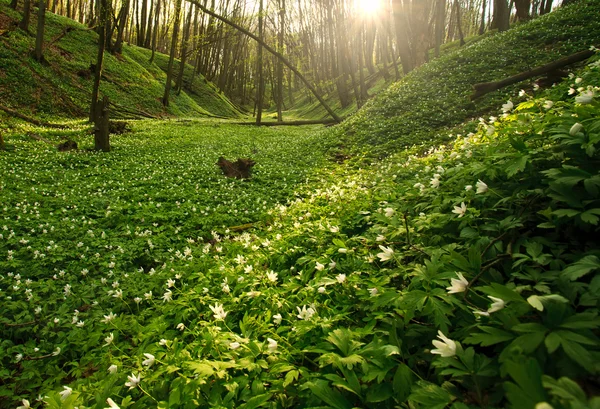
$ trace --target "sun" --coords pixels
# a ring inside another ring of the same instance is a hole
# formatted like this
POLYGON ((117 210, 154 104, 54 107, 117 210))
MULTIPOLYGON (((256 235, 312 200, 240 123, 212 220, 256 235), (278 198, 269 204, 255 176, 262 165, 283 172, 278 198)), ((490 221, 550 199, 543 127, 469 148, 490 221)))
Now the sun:
POLYGON ((356 0, 357 7, 360 12, 365 14, 372 15, 377 14, 381 10, 382 6, 382 0, 356 0))

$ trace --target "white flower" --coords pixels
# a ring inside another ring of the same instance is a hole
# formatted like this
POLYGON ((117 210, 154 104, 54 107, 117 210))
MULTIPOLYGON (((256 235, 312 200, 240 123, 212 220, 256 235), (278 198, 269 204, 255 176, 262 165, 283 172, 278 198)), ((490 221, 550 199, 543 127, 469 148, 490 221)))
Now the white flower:
POLYGON ((277 314, 273 315, 273 321, 275 325, 279 325, 282 321, 282 317, 281 314, 277 314))
POLYGON ((480 178, 476 184, 477 189, 476 193, 479 194, 487 192, 488 188, 487 184, 482 181, 481 182, 480 178))
POLYGON ((527 95, 526 91, 522 89, 519 92, 519 97, 523 97, 527 95))
POLYGON ((575 102, 577 103, 584 104, 588 104, 592 102, 594 96, 593 91, 584 91, 586 92, 582 92, 579 96, 575 97, 575 102))
POLYGON ((229 348, 233 350, 237 349, 242 345, 238 342, 232 342, 229 344, 229 348))
POLYGON ((85 322, 81 320, 79 320, 76 325, 76 326, 80 328, 84 326, 85 324, 85 322))
POLYGON ((346 274, 339 274, 336 276, 336 280, 341 284, 345 282, 346 280, 346 274))
POLYGON ((15 409, 27 409, 31 407, 29 401, 26 399, 22 399, 23 406, 19 406, 15 409))
POLYGON ((272 271, 268 271, 270 272, 267 272, 267 279, 271 282, 277 282, 278 278, 278 273, 272 271))
POLYGON ((67 386, 63 386, 64 390, 60 392, 59 393, 60 396, 62 401, 66 400, 72 393, 72 388, 71 388, 67 386))
POLYGON ((334 233, 338 233, 339 231, 339 227, 337 226, 331 226, 330 229, 331 232, 334 233))
POLYGON ((432 178, 430 181, 431 186, 434 188, 438 188, 440 186, 440 182, 439 178, 432 178))
POLYGON ((465 188, 466 191, 471 191, 473 187, 472 185, 466 185, 465 188))
POLYGON ((554 102, 550 100, 546 100, 544 103, 543 108, 547 110, 552 108, 554 104, 554 102))
POLYGON ((369 288, 368 291, 372 297, 377 295, 378 293, 378 289, 376 288, 369 288))
POLYGON ((128 378, 128 382, 125 383, 125 386, 128 386, 130 390, 136 387, 141 381, 141 374, 138 374, 137 377, 136 377, 133 372, 131 375, 126 378, 128 378))
POLYGON ((322 264, 318 262, 316 262, 315 269, 319 271, 322 271, 323 270, 325 266, 322 264))
POLYGON ((166 346, 168 344, 168 340, 166 339, 162 339, 159 341, 159 345, 164 346, 166 346))
POLYGON ((514 104, 510 100, 506 102, 508 103, 502 105, 502 111, 506 113, 507 112, 511 111, 514 107, 514 104))
POLYGON ((575 79, 575 84, 580 84, 583 80, 583 79, 579 77, 575 79))
POLYGON ((315 313, 314 309, 310 307, 308 309, 305 304, 302 308, 298 307, 297 308, 297 309, 299 313, 297 316, 299 319, 306 320, 310 319, 315 313))
POLYGON ((326 288, 322 286, 320 287, 319 287, 317 291, 321 294, 326 292, 326 288))
POLYGON ((451 357, 456 355, 456 342, 448 338, 440 331, 438 331, 438 336, 443 342, 437 340, 433 340, 432 344, 437 348, 430 351, 433 354, 438 354, 444 357, 451 357))
POLYGON ((466 212, 467 208, 467 207, 463 201, 460 206, 455 206, 452 212, 453 213, 457 214, 459 218, 464 216, 466 212))
POLYGON ((170 302, 172 299, 172 292, 169 290, 167 290, 163 295, 162 300, 163 298, 163 302, 170 302))
POLYGON ((144 353, 144 355, 147 359, 143 361, 142 360, 142 365, 150 367, 154 364, 155 360, 155 356, 149 353, 144 353))
POLYGON ((105 337, 105 344, 102 346, 107 346, 111 344, 114 340, 114 334, 112 332, 108 335, 110 336, 105 337))
POLYGON ((395 211, 393 208, 392 208, 389 207, 384 209, 384 213, 386 217, 390 218, 394 215, 395 211))
POLYGON ((575 136, 578 133, 583 129, 583 125, 580 123, 575 123, 570 129, 569 133, 571 136, 575 136))
POLYGON ((179 323, 176 327, 178 330, 183 331, 185 329, 185 325, 183 323, 179 323))
POLYGON ((382 252, 377 254, 377 256, 382 262, 392 260, 394 256, 394 250, 390 247, 385 247, 379 244, 379 248, 383 251, 382 252))
POLYGON ((576 90, 574 88, 570 88, 568 92, 568 95, 572 95, 575 94, 576 90))
POLYGON ((277 341, 271 338, 267 338, 268 344, 267 348, 268 348, 269 353, 273 353, 276 352, 278 346, 277 341))
POLYGON ((152 295, 152 291, 150 291, 144 294, 145 299, 149 300, 152 299, 153 293, 152 295))
POLYGON ((222 304, 215 303, 215 305, 213 306, 209 306, 211 310, 212 310, 214 314, 213 317, 217 320, 224 320, 227 314, 228 313, 224 311, 223 306, 222 304))
POLYGON ((109 407, 104 409, 120 409, 120 408, 111 398, 107 398, 107 402, 109 405, 109 407))
POLYGON ((458 277, 458 279, 454 278, 451 279, 451 287, 447 287, 448 293, 450 294, 464 292, 466 289, 469 283, 459 271, 458 273, 456 273, 458 277))
POLYGON ((118 368, 115 364, 111 365, 108 369, 109 374, 115 374, 117 372, 118 368))
POLYGON ((20 362, 23 358, 23 354, 20 353, 16 355, 15 358, 16 362, 20 362))
POLYGON ((176 282, 172 279, 168 279, 166 284, 168 288, 170 288, 174 286, 176 282))
POLYGON ((111 321, 118 316, 112 312, 111 312, 107 315, 102 316, 105 317, 100 322, 107 323, 111 321))
POLYGON ((492 313, 500 310, 504 308, 505 306, 505 301, 499 298, 494 297, 492 296, 488 296, 493 302, 487 312, 492 313))
POLYGON ((534 83, 533 87, 533 91, 538 91, 540 87, 539 84, 535 83, 534 83))

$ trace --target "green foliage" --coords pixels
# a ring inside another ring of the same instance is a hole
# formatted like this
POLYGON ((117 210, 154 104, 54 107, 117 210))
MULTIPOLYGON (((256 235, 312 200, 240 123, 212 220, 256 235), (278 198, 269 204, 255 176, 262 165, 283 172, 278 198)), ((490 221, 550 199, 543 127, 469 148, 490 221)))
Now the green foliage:
MULTIPOLYGON (((95 63, 97 51, 97 33, 72 20, 47 12, 46 20, 44 56, 48 64, 39 64, 30 56, 35 44, 35 37, 17 29, 10 30, 0 37, 0 64, 2 71, 0 78, 0 99, 12 108, 30 110, 37 116, 87 117, 89 108, 93 77, 90 65, 95 63), (65 34, 67 28, 72 29, 65 34)), ((173 93, 169 108, 164 109, 161 103, 166 77, 166 64, 162 64, 168 57, 157 52, 154 64, 149 64, 150 51, 131 45, 124 45, 122 55, 116 56, 105 51, 103 75, 100 88, 101 94, 107 96, 120 107, 112 111, 114 116, 136 117, 136 111, 152 115, 203 116, 238 117, 240 112, 211 84, 201 75, 192 76, 192 66, 186 66, 184 88, 180 96, 173 93)), ((7 0, 0 2, 0 14, 18 22, 21 14, 9 8, 7 0)), ((35 30, 35 18, 31 18, 31 30, 35 30)))

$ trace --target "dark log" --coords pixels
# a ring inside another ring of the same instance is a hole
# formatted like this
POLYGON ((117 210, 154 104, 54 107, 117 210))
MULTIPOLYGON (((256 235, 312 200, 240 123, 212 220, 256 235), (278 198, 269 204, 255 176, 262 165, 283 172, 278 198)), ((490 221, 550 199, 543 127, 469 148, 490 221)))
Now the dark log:
POLYGON ((110 152, 109 133, 109 106, 110 104, 108 96, 104 96, 103 101, 97 101, 96 104, 94 123, 94 132, 95 150, 100 150, 104 152, 110 152))
POLYGON ((227 161, 224 157, 219 157, 216 165, 221 168, 225 176, 232 178, 243 179, 247 179, 251 177, 251 170, 255 163, 252 159, 239 158, 236 162, 227 161))
POLYGON ((471 100, 474 100, 494 91, 530 78, 538 76, 550 72, 555 71, 560 68, 579 62, 583 61, 593 56, 595 52, 590 50, 586 50, 567 56, 548 64, 515 75, 496 82, 490 82, 475 84, 474 87, 474 93, 470 96, 471 100))
POLYGON ((47 122, 38 120, 25 115, 11 109, 7 107, 0 105, 0 109, 10 115, 18 118, 35 125, 54 128, 58 128, 62 129, 67 127, 62 125, 49 123, 47 122))
POLYGON ((65 152, 74 150, 78 150, 78 146, 76 142, 71 140, 67 140, 67 141, 60 143, 57 147, 58 151, 61 152, 65 152))
MULTIPOLYGON (((338 123, 338 120, 327 118, 329 119, 315 120, 298 120, 294 121, 272 122, 261 122, 258 126, 290 126, 313 125, 321 124, 324 125, 334 125, 338 123)), ((232 124, 241 125, 257 125, 256 122, 236 122, 232 124)))

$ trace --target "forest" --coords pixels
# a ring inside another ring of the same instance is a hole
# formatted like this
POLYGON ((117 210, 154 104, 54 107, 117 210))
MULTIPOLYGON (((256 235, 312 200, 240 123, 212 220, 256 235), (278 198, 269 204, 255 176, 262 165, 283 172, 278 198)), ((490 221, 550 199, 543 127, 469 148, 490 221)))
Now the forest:
POLYGON ((387 409, 600 409, 600 21, 599 0, 0 0, 0 409, 54 408, 387 409))

